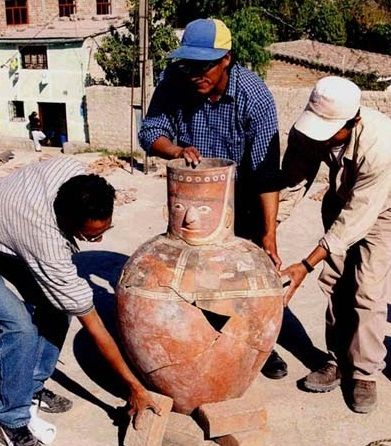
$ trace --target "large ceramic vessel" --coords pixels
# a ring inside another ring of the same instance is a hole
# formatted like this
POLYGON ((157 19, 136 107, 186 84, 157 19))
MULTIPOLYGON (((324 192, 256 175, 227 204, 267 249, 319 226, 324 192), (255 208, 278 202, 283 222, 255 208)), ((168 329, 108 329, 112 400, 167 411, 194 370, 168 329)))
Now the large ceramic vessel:
POLYGON ((258 374, 274 345, 281 325, 283 307, 281 282, 273 264, 264 251, 251 242, 234 236, 233 231, 233 188, 235 173, 235 162, 219 159, 205 159, 195 168, 187 167, 182 159, 169 162, 167 167, 169 224, 167 233, 153 238, 138 249, 125 265, 117 290, 119 327, 125 350, 145 379, 154 389, 174 399, 174 410, 188 414, 203 403, 220 401, 241 396, 258 374))

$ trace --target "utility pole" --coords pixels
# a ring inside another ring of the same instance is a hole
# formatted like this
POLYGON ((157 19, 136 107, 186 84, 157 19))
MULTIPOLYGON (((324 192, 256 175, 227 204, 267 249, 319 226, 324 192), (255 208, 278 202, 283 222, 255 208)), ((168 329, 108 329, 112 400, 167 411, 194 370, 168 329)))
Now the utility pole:
MULTIPOLYGON (((148 29, 149 9, 148 0, 139 0, 139 63, 140 61, 139 70, 140 76, 141 98, 141 119, 145 117, 150 101, 153 84, 153 69, 152 60, 149 60, 148 47, 149 49, 149 36, 148 29)), ((148 174, 148 159, 145 153, 144 166, 144 173, 148 174)))

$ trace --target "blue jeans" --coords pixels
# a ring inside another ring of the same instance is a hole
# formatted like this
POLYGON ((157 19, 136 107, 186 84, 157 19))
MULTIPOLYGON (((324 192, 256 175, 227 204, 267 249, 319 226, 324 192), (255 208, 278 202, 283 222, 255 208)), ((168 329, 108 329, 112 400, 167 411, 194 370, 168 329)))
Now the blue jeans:
MULTIPOLYGON (((42 389, 45 381, 53 373, 69 324, 68 316, 56 309, 47 301, 37 284, 30 288, 34 298, 30 300, 23 291, 24 301, 17 297, 5 284, 3 277, 0 276, 0 424, 10 428, 22 427, 28 424, 30 417, 29 411, 33 394, 42 389)), ((18 281, 23 282, 20 288, 27 288, 24 275, 16 273, 18 281)), ((18 288, 18 284, 13 281, 14 285, 18 288)))

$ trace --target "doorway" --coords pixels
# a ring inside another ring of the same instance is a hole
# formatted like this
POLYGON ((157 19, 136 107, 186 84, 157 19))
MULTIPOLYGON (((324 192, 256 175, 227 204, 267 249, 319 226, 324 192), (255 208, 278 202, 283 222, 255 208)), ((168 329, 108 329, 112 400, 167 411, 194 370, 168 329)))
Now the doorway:
POLYGON ((56 147, 62 147, 64 142, 68 141, 67 123, 66 114, 66 103, 45 103, 38 103, 39 115, 42 125, 43 131, 47 137, 50 145, 56 147))

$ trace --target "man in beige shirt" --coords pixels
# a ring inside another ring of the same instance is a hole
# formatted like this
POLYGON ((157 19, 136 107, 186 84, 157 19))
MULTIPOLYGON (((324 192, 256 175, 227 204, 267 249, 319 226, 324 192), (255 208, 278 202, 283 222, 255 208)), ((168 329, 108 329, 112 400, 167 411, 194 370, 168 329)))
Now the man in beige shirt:
POLYGON ((349 407, 360 414, 370 412, 376 405, 376 376, 384 367, 385 347, 383 343, 387 318, 387 305, 386 284, 391 265, 391 119, 377 111, 360 106, 361 91, 353 82, 339 77, 329 76, 318 81, 312 92, 305 110, 294 125, 289 135, 288 148, 283 161, 283 176, 286 188, 282 193, 280 220, 287 216, 294 205, 306 193, 315 177, 322 160, 328 165, 330 185, 321 205, 325 234, 319 243, 305 259, 286 268, 280 273, 289 277, 292 281, 285 295, 286 305, 309 272, 323 259, 323 270, 319 278, 321 288, 328 300, 326 315, 326 341, 330 360, 320 369, 307 375, 303 382, 305 389, 316 392, 327 392, 339 386, 342 378, 347 384, 349 407))

